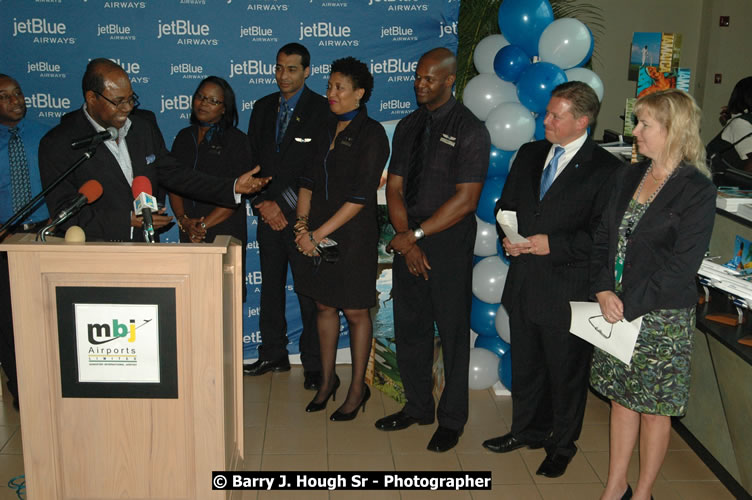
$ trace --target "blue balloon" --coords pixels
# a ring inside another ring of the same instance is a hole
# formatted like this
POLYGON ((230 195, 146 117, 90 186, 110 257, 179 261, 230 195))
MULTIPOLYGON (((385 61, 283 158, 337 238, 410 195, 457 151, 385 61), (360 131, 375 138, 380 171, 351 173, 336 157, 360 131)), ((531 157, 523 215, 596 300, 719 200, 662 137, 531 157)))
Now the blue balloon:
POLYGON ((505 180, 505 178, 493 177, 495 178, 487 178, 484 183, 480 196, 476 213, 481 220, 495 225, 495 212, 494 214, 495 205, 501 195, 505 180))
POLYGON ((497 253, 504 263, 508 265, 510 264, 510 261, 503 248, 502 243, 500 239, 497 239, 497 253))
POLYGON ((487 349, 501 358, 510 349, 510 345, 503 340, 497 335, 495 338, 491 336, 480 335, 475 339, 474 347, 487 349))
POLYGON ((509 171, 509 163, 511 158, 514 154, 514 151, 507 151, 499 149, 494 146, 491 146, 489 165, 487 176, 489 178, 496 177, 505 179, 509 171))
POLYGON ((553 89, 560 84, 567 82, 567 77, 563 70, 553 64, 545 62, 540 62, 530 66, 524 70, 517 83, 517 91, 520 102, 528 109, 533 112, 540 114, 545 113, 553 89))
POLYGON ((511 350, 507 350, 502 356, 500 361, 498 370, 499 378, 502 383, 508 390, 512 391, 512 375, 511 350))
POLYGON ((530 58, 522 48, 516 45, 508 45, 501 48, 497 53, 494 59, 494 70, 497 76, 503 80, 511 82, 516 82, 525 68, 531 64, 530 58))
POLYGON ((541 140, 545 138, 545 128, 544 123, 546 112, 539 114, 535 121, 535 126, 536 124, 534 136, 536 140, 541 140))
POLYGON ((548 0, 504 0, 499 9, 498 15, 499 27, 503 36, 512 44, 520 46, 530 57, 538 55, 538 42, 541 35, 547 26, 554 21, 553 10, 548 0))
POLYGON ((482 301, 473 296, 471 297, 471 329, 476 332, 479 336, 485 336, 489 337, 493 336, 498 338, 498 334, 495 325, 495 317, 500 304, 490 304, 482 301))
POLYGON ((592 32, 588 26, 586 24, 586 27, 588 30, 590 34, 590 47, 587 54, 581 62, 574 67, 581 67, 585 65, 591 58, 593 53, 594 47, 594 38, 592 32))

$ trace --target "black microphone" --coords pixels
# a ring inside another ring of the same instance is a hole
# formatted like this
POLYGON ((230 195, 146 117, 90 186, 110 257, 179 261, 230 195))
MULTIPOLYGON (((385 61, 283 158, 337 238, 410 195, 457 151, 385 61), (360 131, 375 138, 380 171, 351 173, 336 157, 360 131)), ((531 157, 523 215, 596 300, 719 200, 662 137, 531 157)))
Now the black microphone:
POLYGON ((71 144, 71 149, 77 149, 90 146, 95 146, 107 140, 118 138, 118 133, 117 129, 113 127, 109 127, 104 131, 98 132, 95 134, 82 138, 74 140, 71 144))
POLYGON ((56 225, 66 220, 87 204, 89 204, 97 200, 102 195, 103 191, 101 184, 97 181, 92 179, 86 182, 79 188, 78 193, 71 201, 60 210, 54 220, 50 225, 56 225))

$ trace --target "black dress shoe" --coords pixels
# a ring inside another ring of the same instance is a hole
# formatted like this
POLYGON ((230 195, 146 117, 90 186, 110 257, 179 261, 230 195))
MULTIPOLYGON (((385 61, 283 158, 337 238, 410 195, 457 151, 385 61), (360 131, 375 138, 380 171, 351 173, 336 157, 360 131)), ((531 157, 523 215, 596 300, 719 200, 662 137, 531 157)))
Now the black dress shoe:
POLYGON ((366 402, 370 399, 371 393, 369 388, 366 384, 364 395, 359 405, 353 410, 351 412, 345 413, 341 411, 341 407, 333 413, 330 417, 330 421, 346 421, 353 420, 362 406, 364 413, 365 411, 365 406, 366 402))
POLYGON ((307 412, 317 412, 323 410, 326 406, 330 397, 331 397, 333 401, 336 401, 336 392, 340 385, 340 381, 339 377, 335 374, 335 381, 332 389, 325 399, 320 402, 316 402, 314 398, 307 406, 305 410, 307 412))
MULTIPOLYGON (((621 498, 621 500, 629 500, 632 498, 633 494, 633 492, 630 485, 628 483, 627 485, 627 489, 621 498)), ((652 495, 651 498, 652 500, 652 495)))
POLYGON ((309 390, 317 390, 320 388, 321 380, 321 371, 304 371, 304 389, 309 390))
POLYGON ((445 427, 439 426, 432 437, 427 447, 428 451, 441 452, 445 452, 455 447, 463 431, 451 429, 445 427))
POLYGON ((510 432, 502 436, 485 440, 482 445, 489 450, 496 453, 506 453, 520 448, 527 447, 531 449, 538 449, 542 447, 544 443, 537 442, 527 443, 529 442, 524 442, 518 439, 510 432))
POLYGON ((289 371, 290 367, 289 361, 287 357, 283 357, 275 360, 259 360, 243 368, 244 373, 248 375, 255 376, 261 375, 270 371, 278 372, 289 371))
POLYGON ((547 455, 543 462, 541 464, 535 474, 551 478, 556 478, 562 476, 565 472, 569 463, 572 458, 561 454, 556 454, 552 455, 547 455))
POLYGON ((401 411, 382 418, 375 422, 375 427, 380 430, 387 431, 395 431, 404 429, 414 424, 425 425, 429 425, 433 423, 434 419, 432 418, 420 420, 412 417, 403 411, 401 411))

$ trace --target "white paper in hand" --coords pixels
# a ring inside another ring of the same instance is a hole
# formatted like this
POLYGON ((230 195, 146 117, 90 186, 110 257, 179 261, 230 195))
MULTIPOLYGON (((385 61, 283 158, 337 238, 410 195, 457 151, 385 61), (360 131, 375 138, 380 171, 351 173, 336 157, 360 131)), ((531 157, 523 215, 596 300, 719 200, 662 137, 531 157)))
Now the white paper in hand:
POLYGON ((514 211, 508 211, 502 210, 497 213, 496 219, 504 232, 505 235, 512 244, 524 243, 528 243, 529 241, 518 233, 518 226, 516 212, 514 211))
POLYGON ((603 317, 598 303, 590 302, 570 302, 571 314, 570 332, 615 357, 624 363, 630 366, 632 356, 642 321, 642 316, 630 322, 622 320, 612 324, 606 321, 603 317))

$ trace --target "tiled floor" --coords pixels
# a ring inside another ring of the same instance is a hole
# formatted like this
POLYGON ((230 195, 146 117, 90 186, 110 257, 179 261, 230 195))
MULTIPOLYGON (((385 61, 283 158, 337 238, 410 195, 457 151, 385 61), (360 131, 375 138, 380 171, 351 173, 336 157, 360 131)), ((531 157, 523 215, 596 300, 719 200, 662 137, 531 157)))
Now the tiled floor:
MULTIPOLYGON (((582 434, 578 444, 580 450, 571 463, 565 475, 557 479, 548 479, 534 474, 543 457, 542 450, 522 450, 500 455, 488 452, 480 446, 483 440, 506 432, 511 422, 511 401, 509 397, 496 397, 489 391, 471 391, 469 422, 457 448, 443 454, 429 452, 425 448, 436 426, 414 426, 399 432, 385 433, 374 428, 373 422, 380 417, 398 410, 398 404, 375 389, 365 411, 350 422, 331 422, 327 418, 343 401, 330 402, 326 412, 306 414, 304 408, 314 393, 302 389, 302 369, 294 366, 291 372, 245 378, 244 392, 246 417, 245 438, 246 468, 250 470, 421 470, 491 470, 493 491, 453 492, 410 491, 270 492, 246 492, 243 498, 252 499, 280 498, 289 499, 430 499, 597 499, 606 480, 608 461, 608 405, 590 395, 582 434)), ((733 499, 731 495, 673 430, 670 449, 654 490, 656 500, 733 499)), ((14 493, 3 485, 11 478, 23 473, 22 449, 18 416, 5 393, 0 408, 0 500, 16 498, 14 493)), ((349 379, 349 366, 337 366, 343 385, 339 395, 343 399, 349 379)), ((634 483, 637 475, 637 456, 636 452, 629 479, 634 483)))

